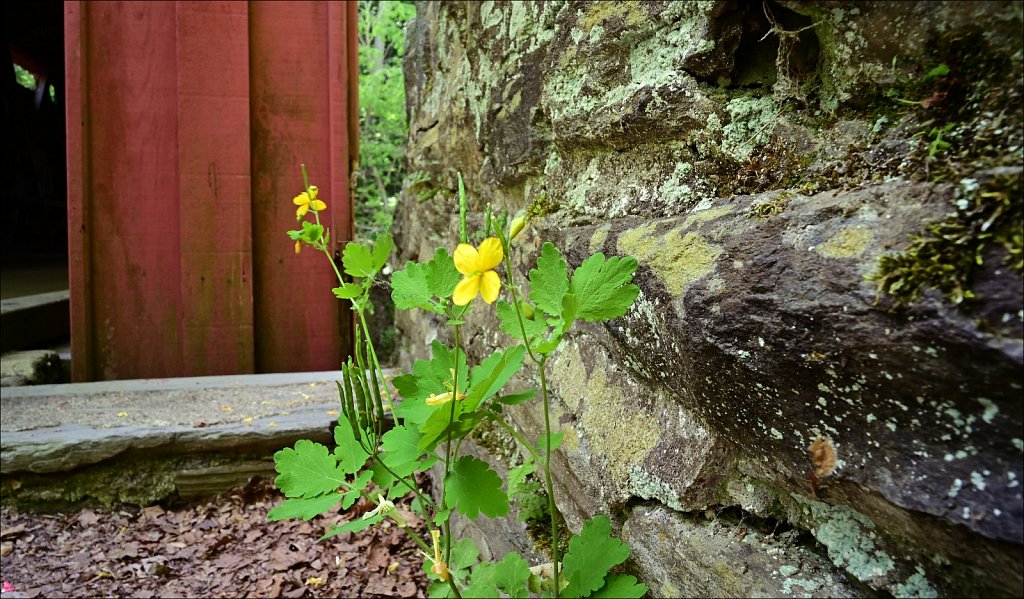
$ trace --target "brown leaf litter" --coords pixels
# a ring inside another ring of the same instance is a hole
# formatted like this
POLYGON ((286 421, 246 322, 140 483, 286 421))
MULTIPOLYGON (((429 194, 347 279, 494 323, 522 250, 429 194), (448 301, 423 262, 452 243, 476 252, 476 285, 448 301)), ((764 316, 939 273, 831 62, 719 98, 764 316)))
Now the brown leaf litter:
POLYGON ((266 513, 284 499, 269 481, 254 479, 250 484, 201 503, 162 507, 132 508, 85 508, 73 513, 35 514, 4 505, 0 510, 2 541, 2 576, 22 598, 96 596, 121 597, 424 597, 427 583, 415 542, 388 521, 360 533, 344 533, 323 541, 317 541, 331 526, 352 519, 359 512, 336 513, 307 522, 299 520, 268 522, 266 513))

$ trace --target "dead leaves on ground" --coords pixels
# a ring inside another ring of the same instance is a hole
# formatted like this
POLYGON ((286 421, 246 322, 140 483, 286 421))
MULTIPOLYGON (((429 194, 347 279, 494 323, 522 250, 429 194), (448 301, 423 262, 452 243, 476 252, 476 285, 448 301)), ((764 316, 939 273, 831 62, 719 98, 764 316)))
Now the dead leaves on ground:
POLYGON ((266 513, 284 499, 269 482, 256 480, 245 487, 203 503, 166 509, 157 505, 139 510, 84 509, 70 514, 44 515, 22 512, 6 505, 2 509, 2 576, 26 597, 77 597, 81 596, 154 597, 206 596, 215 597, 322 597, 355 596, 424 597, 426 582, 414 542, 388 522, 355 535, 348 533, 320 542, 316 540, 332 526, 353 517, 344 513, 313 521, 266 521, 266 513))

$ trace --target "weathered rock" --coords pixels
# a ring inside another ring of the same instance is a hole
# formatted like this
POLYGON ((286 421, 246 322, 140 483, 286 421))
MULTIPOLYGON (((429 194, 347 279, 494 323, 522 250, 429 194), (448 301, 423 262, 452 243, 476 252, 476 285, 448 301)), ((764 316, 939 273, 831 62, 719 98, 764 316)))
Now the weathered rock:
POLYGON ((326 444, 334 442, 331 430, 338 413, 335 373, 297 373, 287 374, 159 379, 29 387, 4 392, 0 444, 3 500, 39 508, 59 508, 82 502, 148 504, 177 497, 188 498, 220 492, 248 481, 252 476, 275 477, 273 453, 303 438, 326 444))
MULTIPOLYGON (((394 223, 401 261, 424 259, 456 237, 455 171, 466 177, 476 224, 486 201, 506 210, 528 209, 531 217, 514 266, 523 282, 542 242, 553 241, 574 268, 593 252, 636 256, 640 297, 625 317, 604 325, 579 325, 549 363, 553 409, 566 443, 553 461, 560 510, 573 530, 594 513, 610 514, 634 548, 636 572, 660 594, 1013 595, 1024 594, 1021 432, 1024 421, 1024 295, 1019 267, 1023 132, 1020 82, 1024 11, 1015 3, 726 3, 722 2, 422 4, 409 41, 410 166, 431 176, 404 197, 394 223), (779 531, 748 532, 750 543, 733 539, 745 521, 777 524, 807 541, 778 550, 779 531), (919 241, 942 237, 956 242, 914 263, 919 241), (878 259, 902 253, 901 272, 883 272, 878 259), (923 281, 923 296, 896 294, 923 281), (956 284, 928 276, 941 268, 956 284), (957 303, 966 285, 978 297, 957 303)), ((431 339, 449 337, 441 318, 403 312, 395 318, 404 335, 399 365, 426 356, 431 339)), ((492 316, 477 309, 466 327, 468 352, 476 358, 507 342, 492 316)), ((509 409, 512 421, 530 439, 544 431, 538 405, 509 409)), ((523 380, 536 384, 536 371, 525 366, 523 380)))

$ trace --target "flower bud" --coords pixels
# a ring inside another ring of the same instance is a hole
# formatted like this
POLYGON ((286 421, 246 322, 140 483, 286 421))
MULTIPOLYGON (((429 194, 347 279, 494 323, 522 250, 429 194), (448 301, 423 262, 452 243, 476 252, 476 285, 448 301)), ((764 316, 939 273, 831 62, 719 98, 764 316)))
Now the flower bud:
POLYGON ((524 318, 528 320, 533 320, 535 315, 535 311, 533 306, 528 302, 524 300, 519 301, 520 308, 524 318))
POLYGON ((525 214, 520 214, 514 218, 510 225, 508 239, 510 243, 525 227, 526 218, 525 214))

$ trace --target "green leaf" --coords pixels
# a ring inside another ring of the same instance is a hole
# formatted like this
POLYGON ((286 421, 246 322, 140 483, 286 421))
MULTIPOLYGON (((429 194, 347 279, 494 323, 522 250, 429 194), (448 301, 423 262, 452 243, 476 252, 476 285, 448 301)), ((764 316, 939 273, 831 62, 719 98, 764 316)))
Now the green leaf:
POLYGON ((345 511, 352 506, 360 497, 360 491, 364 490, 371 481, 373 474, 372 470, 367 469, 359 473, 359 474, 349 487, 349 490, 342 495, 341 508, 345 511))
MULTIPOLYGON (((423 401, 431 394, 437 394, 449 391, 448 385, 452 384, 451 371, 454 367, 455 350, 449 348, 436 339, 432 344, 432 352, 431 361, 419 360, 414 363, 413 373, 400 376, 393 379, 393 383, 404 400, 395 409, 396 415, 409 423, 421 425, 436 411, 436 407, 427 406, 423 401)), ((464 393, 468 385, 466 354, 459 351, 458 368, 460 393, 464 393)))
POLYGON ((637 261, 631 257, 612 257, 606 261, 603 254, 597 253, 586 260, 574 271, 569 291, 576 297, 578 303, 577 318, 590 322, 600 322, 624 315, 639 294, 639 287, 630 283, 637 266, 637 261))
POLYGON ((413 472, 418 467, 418 463, 424 452, 417 448, 422 435, 418 430, 410 429, 403 425, 393 428, 383 435, 382 446, 384 453, 383 458, 388 466, 399 476, 406 476, 413 472))
POLYGON ((562 319, 563 323, 561 329, 563 334, 569 330, 574 322, 579 308, 579 302, 575 295, 567 292, 562 298, 561 302, 562 310, 562 319))
POLYGON ((639 599, 645 596, 648 590, 647 584, 638 583, 635 577, 627 575, 611 574, 607 579, 604 586, 589 596, 593 598, 605 598, 612 599, 616 598, 629 599, 639 599))
POLYGON ((625 560, 629 555, 630 551, 628 547, 616 538, 611 537, 611 525, 608 517, 602 515, 594 518, 585 523, 580 534, 573 536, 570 541, 568 550, 563 560, 563 572, 569 583, 562 594, 567 597, 584 597, 601 588, 610 569, 625 560))
POLYGON ((494 582, 497 587, 511 598, 520 599, 528 597, 526 583, 530 575, 528 562, 516 552, 508 552, 501 561, 495 564, 494 573, 494 582))
POLYGON ((307 521, 331 509, 342 500, 342 495, 336 492, 332 492, 321 496, 309 498, 298 497, 286 499, 283 503, 270 511, 266 517, 271 521, 277 521, 285 519, 300 518, 307 521))
POLYGON ((369 454, 358 444, 351 428, 347 422, 341 422, 334 429, 334 439, 336 446, 333 453, 342 471, 346 473, 353 474, 359 471, 365 464, 369 454))
POLYGON ((535 397, 537 392, 536 388, 530 388, 528 389, 508 394, 498 397, 496 401, 508 405, 516 405, 530 400, 535 397))
POLYGON ((369 518, 357 518, 343 525, 333 527, 330 531, 323 535, 320 539, 321 541, 345 532, 360 532, 373 526, 381 521, 385 516, 382 514, 377 514, 369 518))
POLYGON ((495 597, 499 597, 498 589, 495 583, 495 565, 489 562, 485 562, 478 565, 473 569, 469 584, 465 588, 462 592, 463 596, 467 598, 475 598, 486 599, 495 597))
POLYGON ((342 299, 346 299, 348 300, 357 298, 362 294, 363 290, 362 286, 360 285, 349 283, 343 283, 340 287, 333 288, 332 291, 337 298, 342 299))
MULTIPOLYGON (((275 483, 287 497, 302 497, 311 498, 334 491, 344 483, 344 470, 339 467, 335 457, 330 454, 326 446, 303 439, 296 442, 294 449, 286 448, 275 453, 274 458, 279 476, 275 479, 275 483)), ((336 430, 344 427, 339 426, 336 430)))
POLYGON ((525 346, 517 345, 502 352, 496 351, 474 368, 470 380, 469 390, 465 399, 464 411, 468 412, 474 410, 484 401, 498 392, 521 367, 525 354, 525 346))
POLYGON ((454 403, 454 416, 452 412, 452 406, 451 402, 432 408, 434 411, 418 429, 423 434, 418 445, 418 449, 424 452, 432 451, 451 428, 453 439, 463 437, 482 417, 484 413, 476 413, 465 415, 464 410, 464 400, 454 403))
POLYGON ((375 240, 372 253, 372 266, 374 272, 379 272, 385 265, 394 247, 393 239, 389 233, 385 232, 378 235, 375 240))
POLYGON ((546 335, 548 329, 548 325, 543 319, 538 316, 535 320, 523 319, 521 329, 519 317, 513 305, 503 301, 498 301, 496 309, 497 316, 499 320, 501 330, 515 339, 524 340, 522 332, 524 327, 526 331, 526 338, 531 339, 538 336, 546 335))
POLYGON ((396 478, 381 465, 379 461, 374 460, 370 467, 370 471, 372 472, 372 481, 382 490, 391 489, 396 482, 396 478))
POLYGON ((438 248, 433 257, 426 265, 426 279, 430 293, 440 298, 447 298, 452 296, 461 276, 456 268, 452 257, 445 248, 438 248))
POLYGON ((351 276, 358 277, 367 277, 373 274, 375 270, 373 266, 374 262, 372 252, 365 246, 355 242, 349 242, 344 249, 342 259, 345 272, 351 276))
POLYGON ((394 272, 391 278, 392 288, 392 299, 397 309, 404 310, 414 308, 418 308, 443 314, 443 309, 432 301, 432 294, 426 278, 426 270, 425 265, 411 262, 406 263, 405 269, 394 272))
POLYGON ((554 351, 560 345, 563 335, 557 331, 551 338, 538 343, 532 348, 534 352, 547 355, 554 351))
MULTIPOLYGON (((560 447, 564 438, 564 432, 556 432, 551 435, 551 451, 554 452, 560 447)), ((548 436, 547 434, 543 434, 538 437, 535 447, 539 453, 546 450, 546 445, 548 436)))
POLYGON ((530 286, 530 299, 534 304, 548 315, 557 316, 561 314, 561 307, 562 299, 569 287, 569 283, 566 262, 553 244, 546 242, 542 248, 541 253, 537 260, 537 267, 531 270, 529 274, 530 286))
POLYGON ((922 81, 926 83, 934 79, 944 77, 949 74, 950 71, 949 66, 943 63, 938 65, 930 70, 924 77, 922 81))
POLYGON ((452 468, 445 482, 445 489, 450 503, 462 514, 471 519, 475 519, 481 512, 492 518, 501 517, 508 513, 509 507, 506 495, 501 489, 501 478, 486 463, 472 456, 463 456, 452 468))

